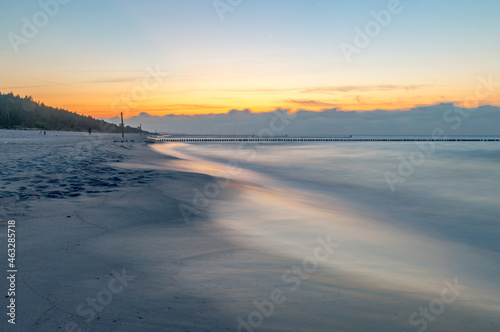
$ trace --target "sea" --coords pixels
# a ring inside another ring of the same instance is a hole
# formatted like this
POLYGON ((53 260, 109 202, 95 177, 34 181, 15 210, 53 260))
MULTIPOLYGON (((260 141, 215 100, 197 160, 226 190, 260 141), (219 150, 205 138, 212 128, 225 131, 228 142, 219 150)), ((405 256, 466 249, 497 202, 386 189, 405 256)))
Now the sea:
POLYGON ((167 163, 169 168, 214 176, 214 180, 202 188, 193 189, 192 209, 209 209, 213 226, 230 233, 240 244, 302 261, 311 254, 321 241, 334 242, 335 253, 325 261, 317 262, 324 268, 351 276, 370 289, 384 289, 395 294, 427 294, 430 301, 444 288, 443 281, 454 282, 464 288, 461 305, 498 316, 500 309, 500 142, 370 142, 221 143, 199 144, 169 143, 155 144, 154 150, 177 158, 167 163), (222 196, 226 188, 231 188, 231 195, 222 196))

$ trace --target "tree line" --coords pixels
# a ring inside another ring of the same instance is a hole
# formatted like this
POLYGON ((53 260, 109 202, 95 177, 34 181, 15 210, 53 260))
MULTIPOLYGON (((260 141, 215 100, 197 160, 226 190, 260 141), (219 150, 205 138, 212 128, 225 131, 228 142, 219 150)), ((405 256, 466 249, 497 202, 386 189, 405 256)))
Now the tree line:
MULTIPOLYGON (((0 128, 7 129, 16 129, 35 128, 41 130, 80 131, 85 131, 89 130, 100 132, 113 133, 117 133, 121 132, 121 126, 87 116, 82 115, 59 108, 55 108, 33 100, 32 96, 26 96, 23 98, 18 95, 14 95, 12 92, 4 94, 0 92, 0 128)), ((127 125, 124 132, 131 133, 138 133, 143 132, 138 128, 133 128, 127 125)))

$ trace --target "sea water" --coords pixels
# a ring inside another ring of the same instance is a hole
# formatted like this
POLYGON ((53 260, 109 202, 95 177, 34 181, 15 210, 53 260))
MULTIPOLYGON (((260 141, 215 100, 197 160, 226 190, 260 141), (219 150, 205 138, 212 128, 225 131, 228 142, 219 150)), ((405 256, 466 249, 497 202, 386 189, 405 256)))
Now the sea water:
POLYGON ((500 312, 500 191, 500 144, 496 142, 310 142, 301 144, 160 144, 155 147, 158 151, 180 158, 169 166, 184 171, 204 173, 221 177, 225 181, 214 181, 205 193, 212 202, 210 212, 215 226, 235 234, 234 238, 249 247, 261 248, 271 253, 302 259, 312 252, 320 237, 336 243, 335 255, 321 265, 360 279, 368 287, 385 287, 395 292, 434 292, 442 287, 443 279, 457 279, 468 285, 468 303, 482 310, 500 312), (215 186, 225 187, 229 182, 237 194, 223 200, 216 200, 215 186))

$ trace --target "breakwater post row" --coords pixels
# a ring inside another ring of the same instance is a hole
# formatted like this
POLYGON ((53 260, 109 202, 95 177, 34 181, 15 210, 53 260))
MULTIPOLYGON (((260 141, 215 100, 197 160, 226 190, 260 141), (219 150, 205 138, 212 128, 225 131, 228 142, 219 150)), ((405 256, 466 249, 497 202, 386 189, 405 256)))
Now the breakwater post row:
POLYGON ((320 137, 271 137, 267 138, 255 137, 193 137, 188 136, 184 137, 148 137, 148 141, 153 143, 156 142, 200 143, 221 142, 496 142, 500 141, 500 138, 419 138, 367 138, 360 138, 320 137))

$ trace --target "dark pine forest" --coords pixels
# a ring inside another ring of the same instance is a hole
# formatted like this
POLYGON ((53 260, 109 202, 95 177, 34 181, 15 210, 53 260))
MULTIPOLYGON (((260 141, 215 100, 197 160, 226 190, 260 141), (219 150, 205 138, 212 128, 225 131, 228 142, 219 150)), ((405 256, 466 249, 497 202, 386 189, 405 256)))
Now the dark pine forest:
MULTIPOLYGON (((28 128, 44 130, 75 131, 86 131, 90 129, 96 132, 116 133, 121 132, 121 126, 113 124, 87 116, 82 115, 59 108, 50 107, 40 102, 34 101, 31 96, 21 97, 12 93, 4 94, 0 92, 0 128, 5 129, 23 129, 28 128)), ((125 126, 125 132, 130 133, 140 133, 141 129, 125 126)))

